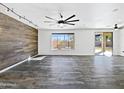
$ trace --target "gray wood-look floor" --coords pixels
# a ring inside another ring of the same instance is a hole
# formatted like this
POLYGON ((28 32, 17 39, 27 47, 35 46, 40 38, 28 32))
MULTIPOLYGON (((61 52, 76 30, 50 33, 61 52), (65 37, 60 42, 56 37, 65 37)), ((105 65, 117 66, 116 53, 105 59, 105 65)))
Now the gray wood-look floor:
POLYGON ((29 62, 26 62, 10 70, 9 70, 4 73, 0 74, 0 88, 11 88, 13 89, 18 88, 22 89, 26 88, 35 89, 33 88, 46 89, 92 89, 109 89, 113 88, 112 89, 124 88, 124 57, 116 56, 111 57, 101 56, 48 56, 41 61, 37 61, 33 60, 29 62))

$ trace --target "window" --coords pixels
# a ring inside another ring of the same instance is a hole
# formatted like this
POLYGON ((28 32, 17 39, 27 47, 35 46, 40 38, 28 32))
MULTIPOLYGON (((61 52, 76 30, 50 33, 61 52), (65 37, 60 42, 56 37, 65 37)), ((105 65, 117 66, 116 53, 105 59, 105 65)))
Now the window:
POLYGON ((74 49, 74 33, 52 33, 52 49, 55 50, 65 50, 68 49, 66 50, 70 49, 74 49))

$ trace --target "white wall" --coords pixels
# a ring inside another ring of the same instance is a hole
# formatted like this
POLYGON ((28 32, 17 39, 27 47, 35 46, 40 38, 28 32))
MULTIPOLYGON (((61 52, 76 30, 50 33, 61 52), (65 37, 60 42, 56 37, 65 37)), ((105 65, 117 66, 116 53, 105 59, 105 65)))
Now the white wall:
POLYGON ((94 55, 95 45, 95 32, 113 32, 113 39, 114 37, 113 44, 113 53, 114 55, 118 55, 119 54, 118 49, 118 41, 117 43, 118 36, 118 32, 113 31, 115 32, 111 31, 113 30, 62 30, 64 31, 60 30, 45 30, 39 29, 38 40, 38 53, 41 55, 94 55), (53 33, 57 33, 55 32, 60 33, 75 33, 75 49, 73 50, 51 50, 51 34, 53 33))
POLYGON ((120 43, 119 41, 120 45, 120 55, 123 56, 124 56, 124 52, 121 51, 124 51, 124 29, 123 29, 121 30, 120 31, 120 43))
POLYGON ((113 32, 113 55, 120 55, 120 30, 116 30, 114 31, 113 32))

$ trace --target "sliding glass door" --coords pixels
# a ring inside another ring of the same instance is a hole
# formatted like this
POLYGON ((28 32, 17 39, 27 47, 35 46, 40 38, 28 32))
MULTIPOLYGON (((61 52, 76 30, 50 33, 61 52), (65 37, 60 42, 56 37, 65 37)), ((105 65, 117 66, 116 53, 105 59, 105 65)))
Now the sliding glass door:
POLYGON ((113 48, 113 33, 111 32, 96 32, 95 35, 95 55, 99 55, 112 56, 113 48))

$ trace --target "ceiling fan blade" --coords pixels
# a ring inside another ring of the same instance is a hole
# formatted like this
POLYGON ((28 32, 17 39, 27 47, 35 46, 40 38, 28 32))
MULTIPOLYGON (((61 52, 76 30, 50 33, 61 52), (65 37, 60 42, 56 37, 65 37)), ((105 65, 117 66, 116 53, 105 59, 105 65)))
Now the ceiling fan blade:
POLYGON ((77 15, 73 15, 68 18, 63 21, 66 21, 76 16, 77 15))
POLYGON ((44 23, 54 23, 54 21, 44 21, 44 23))
POLYGON ((72 20, 70 21, 65 21, 68 22, 76 22, 80 20, 72 20))
POLYGON ((124 27, 124 26, 122 26, 117 29, 123 29, 124 27))
POLYGON ((66 22, 63 24, 74 25, 76 24, 66 22))
POLYGON ((63 18, 63 16, 60 12, 60 17, 63 18))
POLYGON ((47 16, 44 16, 47 18, 52 20, 57 21, 57 20, 47 16))

